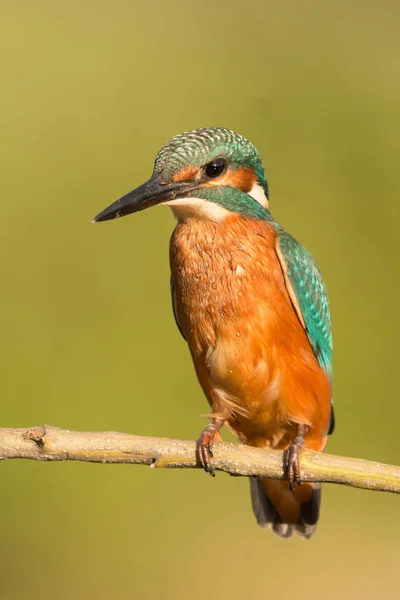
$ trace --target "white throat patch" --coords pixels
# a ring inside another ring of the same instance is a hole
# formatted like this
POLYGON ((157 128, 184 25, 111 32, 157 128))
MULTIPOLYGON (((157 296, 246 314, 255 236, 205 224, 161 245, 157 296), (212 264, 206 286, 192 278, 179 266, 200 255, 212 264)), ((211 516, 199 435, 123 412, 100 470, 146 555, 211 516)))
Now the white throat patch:
POLYGON ((219 222, 229 215, 229 211, 224 208, 217 203, 198 198, 190 197, 168 201, 163 203, 165 205, 169 205, 175 217, 180 221, 184 221, 191 218, 206 219, 219 222))
POLYGON ((252 196, 255 200, 265 208, 268 209, 269 207, 269 203, 268 199, 265 194, 263 187, 256 182, 248 193, 248 195, 252 196))

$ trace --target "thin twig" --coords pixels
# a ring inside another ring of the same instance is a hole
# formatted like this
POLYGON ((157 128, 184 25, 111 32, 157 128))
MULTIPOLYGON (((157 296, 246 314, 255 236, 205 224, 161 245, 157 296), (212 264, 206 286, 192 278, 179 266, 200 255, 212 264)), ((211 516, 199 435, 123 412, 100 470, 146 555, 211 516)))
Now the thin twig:
MULTIPOLYGON (((47 461, 79 461, 105 463, 130 463, 169 468, 200 468, 196 455, 196 443, 192 441, 185 441, 162 438, 146 437, 114 432, 76 432, 48 426, 25 429, 0 428, 0 460, 20 458, 47 461)), ((400 467, 377 463, 356 458, 341 457, 308 450, 301 452, 301 472, 303 481, 326 482, 348 485, 359 488, 400 493, 400 467)), ((213 466, 215 470, 223 471, 233 475, 252 476, 259 476, 276 479, 285 479, 282 451, 270 450, 263 450, 239 444, 217 442, 214 446, 213 466)))

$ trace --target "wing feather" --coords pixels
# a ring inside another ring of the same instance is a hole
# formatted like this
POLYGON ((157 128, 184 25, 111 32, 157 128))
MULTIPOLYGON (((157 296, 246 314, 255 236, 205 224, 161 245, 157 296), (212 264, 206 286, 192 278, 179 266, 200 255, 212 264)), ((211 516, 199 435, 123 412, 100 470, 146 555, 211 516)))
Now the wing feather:
POLYGON ((176 305, 176 301, 174 283, 172 277, 170 279, 170 288, 171 296, 172 308, 175 321, 176 324, 183 338, 186 340, 185 336, 180 325, 177 314, 176 305))
POLYGON ((284 276, 286 285, 294 307, 302 324, 306 331, 309 341, 320 364, 331 377, 332 373, 332 344, 331 321, 327 290, 315 260, 309 252, 289 234, 283 232, 278 236, 277 253, 284 276))

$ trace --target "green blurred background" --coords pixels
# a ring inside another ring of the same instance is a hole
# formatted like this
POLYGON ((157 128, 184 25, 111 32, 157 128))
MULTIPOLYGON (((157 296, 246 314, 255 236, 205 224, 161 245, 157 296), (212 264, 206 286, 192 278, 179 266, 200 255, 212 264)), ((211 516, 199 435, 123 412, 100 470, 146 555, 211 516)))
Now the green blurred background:
MULTIPOLYGON (((202 126, 221 125, 238 131, 254 142, 262 154, 269 177, 273 215, 314 253, 329 287, 334 325, 334 364, 337 429, 329 444, 329 452, 400 464, 398 380, 400 287, 398 250, 400 117, 399 2, 390 1, 238 1, 210 3, 177 1, 4 1, 0 8, 1 83, 0 115, 1 191, 0 246, 1 281, 1 426, 23 427, 45 423, 78 430, 110 430, 195 439, 205 422, 199 415, 208 410, 170 310, 168 244, 174 220, 167 209, 152 210, 116 222, 93 226, 90 219, 101 209, 149 177, 156 152, 175 133, 202 126)), ((13 461, 1 464, 0 596, 6 598, 144 598, 182 599, 279 597, 305 599, 314 594, 321 598, 398 598, 399 497, 325 484, 321 520, 315 537, 309 543, 296 539, 284 542, 257 527, 251 512, 247 480, 220 475, 214 480, 199 472, 153 470, 126 465, 55 464, 13 461)))

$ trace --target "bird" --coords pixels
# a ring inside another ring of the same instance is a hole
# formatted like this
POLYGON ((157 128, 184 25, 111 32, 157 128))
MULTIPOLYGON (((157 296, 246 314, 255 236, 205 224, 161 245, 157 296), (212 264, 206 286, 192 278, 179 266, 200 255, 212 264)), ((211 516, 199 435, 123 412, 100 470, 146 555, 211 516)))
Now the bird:
POLYGON ((158 152, 150 179, 106 208, 95 217, 94 222, 111 220, 158 205, 169 205, 177 222, 170 241, 171 293, 175 321, 189 349, 197 377, 210 406, 209 423, 202 431, 197 443, 198 460, 205 470, 213 475, 213 444, 221 438, 220 429, 225 426, 244 444, 258 448, 283 450, 285 475, 284 480, 250 477, 252 508, 258 524, 264 528, 271 528, 280 538, 290 538, 294 532, 306 540, 314 534, 319 515, 321 492, 319 483, 301 481, 299 457, 302 447, 323 452, 334 427, 332 392, 332 342, 331 321, 327 290, 313 256, 272 217, 269 202, 269 188, 262 160, 255 146, 243 136, 223 127, 210 127, 184 132, 173 137, 158 152))

